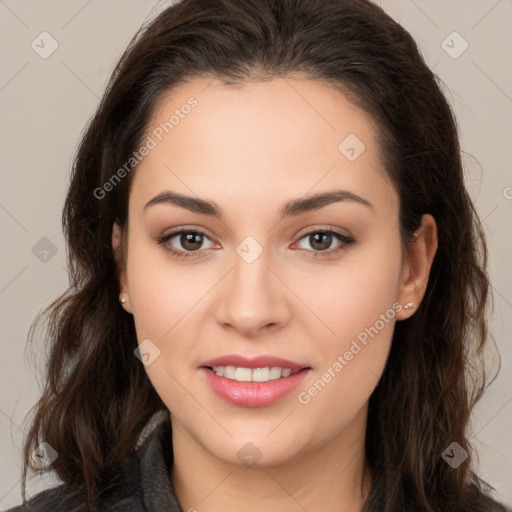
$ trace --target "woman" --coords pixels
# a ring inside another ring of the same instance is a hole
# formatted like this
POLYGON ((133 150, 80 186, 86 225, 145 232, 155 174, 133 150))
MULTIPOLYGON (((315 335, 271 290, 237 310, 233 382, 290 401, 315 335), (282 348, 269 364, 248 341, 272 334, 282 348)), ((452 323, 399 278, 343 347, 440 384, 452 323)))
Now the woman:
POLYGON ((167 9, 139 32, 121 59, 78 150, 63 215, 73 281, 68 293, 50 306, 49 339, 52 343, 46 384, 26 442, 24 479, 29 469, 54 470, 63 482, 14 510, 216 511, 220 510, 397 511, 485 511, 506 509, 488 497, 490 489, 474 474, 466 428, 473 407, 487 383, 479 363, 488 334, 485 317, 488 288, 485 236, 464 185, 455 118, 434 77, 409 34, 372 2, 357 0, 184 0, 167 9))

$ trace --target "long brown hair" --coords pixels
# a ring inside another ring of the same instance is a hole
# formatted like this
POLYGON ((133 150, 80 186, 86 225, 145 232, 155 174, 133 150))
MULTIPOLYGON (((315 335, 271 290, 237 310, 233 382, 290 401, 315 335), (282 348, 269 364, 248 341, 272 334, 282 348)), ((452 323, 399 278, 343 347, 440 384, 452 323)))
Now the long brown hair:
POLYGON ((71 282, 69 290, 46 309, 38 319, 47 318, 49 351, 45 388, 37 405, 24 450, 23 497, 28 469, 34 469, 29 454, 43 440, 59 453, 51 468, 67 486, 83 490, 90 506, 121 470, 121 466, 133 450, 141 430, 153 413, 166 409, 133 351, 138 346, 133 319, 118 304, 119 287, 111 241, 113 222, 126 226, 129 189, 136 167, 106 194, 98 193, 140 145, 152 111, 162 94, 196 76, 213 76, 227 84, 297 74, 335 86, 375 120, 383 162, 400 196, 401 241, 411 244, 422 215, 430 212, 438 224, 439 245, 424 300, 412 318, 396 324, 388 364, 370 400, 365 450, 367 463, 376 478, 364 511, 421 511, 488 510, 481 480, 472 472, 467 428, 471 411, 487 383, 481 356, 488 337, 486 319, 489 289, 486 248, 482 227, 465 188, 456 121, 442 90, 440 80, 428 67, 409 33, 376 5, 367 0, 181 0, 141 28, 117 64, 99 106, 89 124, 76 153, 63 215, 71 282), (454 441, 470 455, 458 468, 451 468, 440 455, 454 441))

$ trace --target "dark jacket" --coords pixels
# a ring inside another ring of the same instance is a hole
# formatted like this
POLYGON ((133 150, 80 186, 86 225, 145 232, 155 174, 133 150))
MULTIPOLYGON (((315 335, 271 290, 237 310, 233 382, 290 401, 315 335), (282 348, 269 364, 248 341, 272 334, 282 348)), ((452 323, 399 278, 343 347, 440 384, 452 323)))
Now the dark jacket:
MULTIPOLYGON (((170 475, 173 460, 172 435, 168 415, 151 423, 142 435, 138 444, 138 449, 134 451, 124 466, 122 478, 102 500, 99 509, 103 512, 194 512, 194 508, 183 511, 179 504, 171 484, 170 475)), ((62 485, 39 493, 24 504, 6 512, 90 512, 85 503, 85 497, 81 489, 74 490, 62 485)), ((475 491, 475 498, 472 506, 464 509, 468 511, 503 512, 512 512, 511 510, 500 505, 488 497, 475 491)), ((382 480, 378 480, 373 488, 365 510, 381 510, 380 504, 383 493, 382 480)), ((403 504, 401 512, 416 511, 416 507, 403 504)))
MULTIPOLYGON (((126 512, 184 512, 179 505, 170 481, 170 472, 172 464, 172 437, 168 422, 162 421, 157 424, 125 464, 122 481, 114 489, 103 501, 100 510, 126 512)), ((22 505, 8 510, 7 512, 79 512, 86 512, 85 497, 82 490, 74 491, 61 485, 41 492, 22 505)))

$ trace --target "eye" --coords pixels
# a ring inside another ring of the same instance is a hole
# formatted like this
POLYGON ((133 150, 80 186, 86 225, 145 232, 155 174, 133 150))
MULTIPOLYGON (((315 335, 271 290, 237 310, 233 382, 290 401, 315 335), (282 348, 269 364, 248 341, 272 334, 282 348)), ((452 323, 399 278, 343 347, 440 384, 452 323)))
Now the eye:
POLYGON ((313 248, 313 257, 322 257, 329 256, 341 250, 347 246, 354 244, 355 240, 353 237, 331 230, 316 229, 318 230, 311 231, 302 236, 299 241, 304 240, 313 248), (331 245, 338 240, 338 247, 332 250, 327 250, 333 246, 331 245))
POLYGON ((198 257, 198 254, 193 254, 202 252, 201 247, 206 237, 209 241, 209 237, 203 232, 197 229, 181 228, 171 233, 158 238, 156 240, 158 244, 162 245, 165 250, 178 258, 198 257), (175 244, 181 245, 182 249, 175 249, 170 243, 175 237, 176 240, 175 244))

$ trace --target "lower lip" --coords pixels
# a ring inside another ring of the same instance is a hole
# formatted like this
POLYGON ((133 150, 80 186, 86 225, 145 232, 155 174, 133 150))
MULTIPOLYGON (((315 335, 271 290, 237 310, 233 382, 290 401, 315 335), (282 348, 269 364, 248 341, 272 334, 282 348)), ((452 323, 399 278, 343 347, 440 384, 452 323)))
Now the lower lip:
POLYGON ((291 392, 301 383, 309 371, 309 368, 302 369, 295 374, 266 382, 241 382, 223 377, 218 375, 207 367, 201 367, 207 382, 214 392, 223 399, 233 404, 245 407, 260 407, 272 404, 291 392))

